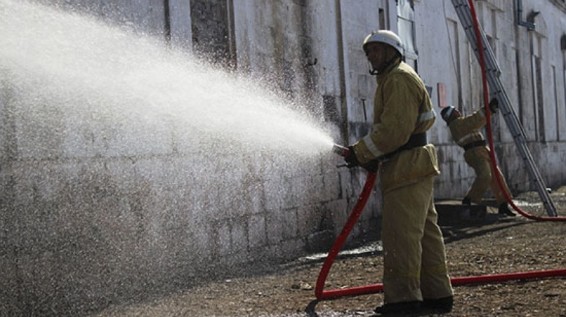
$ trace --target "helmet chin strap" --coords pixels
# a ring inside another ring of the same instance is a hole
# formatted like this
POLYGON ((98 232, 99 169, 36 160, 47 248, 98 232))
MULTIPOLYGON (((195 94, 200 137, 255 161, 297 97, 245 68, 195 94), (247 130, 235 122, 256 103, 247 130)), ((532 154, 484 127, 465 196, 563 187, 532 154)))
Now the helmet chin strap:
MULTIPOLYGON (((399 56, 398 55, 394 55, 392 58, 385 62, 379 65, 377 69, 376 68, 370 67, 369 72, 372 76, 376 76, 377 75, 382 71, 387 68, 394 63, 399 56)), ((371 62, 370 65, 371 66, 371 62)))

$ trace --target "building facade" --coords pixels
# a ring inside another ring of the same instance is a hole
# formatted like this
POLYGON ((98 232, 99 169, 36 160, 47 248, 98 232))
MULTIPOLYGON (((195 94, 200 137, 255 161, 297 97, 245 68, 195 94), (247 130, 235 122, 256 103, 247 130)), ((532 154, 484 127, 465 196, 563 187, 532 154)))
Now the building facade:
MULTIPOLYGON (((99 117, 124 115, 114 108, 108 113, 79 111, 78 102, 99 107, 109 101, 103 96, 85 91, 85 85, 100 85, 107 93, 116 87, 78 74, 63 78, 60 68, 73 70, 73 59, 51 70, 46 63, 27 68, 13 61, 61 61, 45 52, 12 52, 5 47, 22 45, 3 23, 0 47, 0 116, 3 123, 0 135, 0 179, 2 183, 0 235, 1 246, 0 266, 6 269, 0 275, 0 310, 11 315, 72 315, 195 285, 201 280, 236 274, 246 268, 289 260, 310 252, 327 250, 344 225, 365 180, 365 172, 340 167, 341 159, 323 151, 315 156, 301 157, 266 151, 219 151, 225 147, 213 144, 210 155, 191 147, 202 141, 174 119, 149 126, 117 126, 99 117), (35 93, 33 76, 45 74, 45 83, 55 83, 49 93, 35 93), (73 88, 59 91, 57 79, 73 88), (13 84, 22 77, 28 86, 13 84), (28 60, 14 56, 29 54, 28 60)), ((428 87, 438 114, 441 106, 452 105, 467 114, 481 106, 481 70, 451 2, 438 0, 103 0, 46 0, 30 1, 0 0, 0 21, 21 16, 29 21, 40 20, 47 7, 72 13, 72 17, 52 15, 61 22, 95 16, 106 24, 152 40, 152 47, 132 41, 141 48, 186 52, 189 57, 235 78, 234 87, 243 81, 272 90, 295 110, 322 124, 335 143, 347 145, 367 133, 373 117, 372 100, 375 83, 360 44, 371 29, 390 29, 403 36, 408 62, 415 67, 428 87)), ((566 133, 566 5, 563 0, 475 0, 476 10, 501 69, 501 79, 526 134, 529 147, 549 188, 565 183, 566 133)), ((461 197, 473 179, 473 172, 464 162, 462 149, 456 146, 439 116, 428 138, 438 147, 441 172, 434 189, 437 199, 461 197)), ((495 152, 512 191, 532 190, 526 170, 503 119, 494 118, 495 152)), ((352 234, 351 243, 379 236, 379 193, 375 192, 352 234)), ((97 24, 88 24, 101 35, 84 42, 84 55, 100 49, 104 61, 107 52, 91 42, 123 33, 109 33, 97 24)), ((43 27, 63 46, 72 35, 81 42, 81 36, 47 23, 43 27)), ((161 62, 141 54, 140 69, 161 62)), ((139 91, 155 89, 142 83, 136 86, 121 85, 122 93, 132 87, 139 91)), ((167 93, 182 77, 173 77, 161 90, 167 93)), ((129 47, 112 47, 112 56, 129 47)), ((121 86, 119 71, 110 78, 121 86)), ((231 98, 214 89, 209 93, 231 98)), ((214 112, 210 103, 201 108, 214 112)), ((96 75, 96 65, 87 70, 96 75)), ((26 38, 23 30, 17 39, 26 38)))

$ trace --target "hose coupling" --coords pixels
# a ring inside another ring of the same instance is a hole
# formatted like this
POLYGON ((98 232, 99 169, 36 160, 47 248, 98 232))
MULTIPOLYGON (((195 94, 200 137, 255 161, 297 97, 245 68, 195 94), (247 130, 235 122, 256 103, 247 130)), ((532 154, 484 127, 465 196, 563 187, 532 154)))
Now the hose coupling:
POLYGON ((332 150, 335 153, 343 157, 347 157, 349 155, 350 149, 346 147, 340 145, 334 144, 332 150))

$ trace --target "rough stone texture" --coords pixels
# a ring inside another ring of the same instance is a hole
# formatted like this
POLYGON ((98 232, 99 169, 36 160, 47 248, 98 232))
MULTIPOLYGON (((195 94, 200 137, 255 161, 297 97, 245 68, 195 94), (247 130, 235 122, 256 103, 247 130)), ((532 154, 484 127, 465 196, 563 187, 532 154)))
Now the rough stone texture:
MULTIPOLYGON (((447 212, 440 215, 445 239, 449 271, 452 277, 476 277, 478 282, 454 287, 455 294, 453 311, 446 314, 422 314, 422 316, 508 316, 512 317, 529 316, 566 316, 566 290, 564 286, 565 249, 562 242, 566 229, 564 223, 527 220, 522 217, 498 217, 494 208, 488 207, 486 216, 482 218, 464 218, 447 212), (494 274, 527 274, 554 271, 553 278, 512 278, 507 281, 490 282, 480 280, 482 276, 494 274)), ((176 294, 154 299, 148 302, 114 306, 94 315, 107 317, 144 316, 150 317, 166 315, 185 316, 224 316, 285 317, 326 316, 335 317, 374 316, 373 309, 383 302, 383 292, 316 302, 314 288, 323 262, 326 257, 326 253, 314 253, 302 258, 247 275, 210 281, 176 294)), ((369 242, 358 248, 346 248, 332 265, 324 289, 331 290, 369 285, 381 282, 383 266, 382 250, 378 240, 369 242)), ((523 210, 535 216, 545 216, 535 192, 521 194, 515 201, 523 210)), ((566 188, 562 187, 554 191, 552 195, 562 217, 566 215, 566 188)), ((463 211, 453 202, 438 202, 451 207, 451 211, 463 211)))
MULTIPOLYGON (((1 268, 0 315, 74 315, 96 310, 117 302, 144 300, 151 295, 168 293, 198 283, 200 278, 214 278, 252 264, 269 264, 303 255, 329 233, 338 234, 363 185, 364 173, 335 167, 341 160, 326 155, 310 161, 293 161, 265 156, 259 158, 230 154, 223 158, 198 157, 191 148, 181 148, 173 137, 199 139, 163 122, 134 131, 107 125, 101 116, 87 120, 70 108, 51 109, 39 104, 33 109, 15 109, 19 96, 10 90, 0 68, 0 186, 0 262, 1 268), (218 165, 199 170, 198 160, 216 161, 218 165), (215 182, 217 186, 204 188, 205 182, 215 182), (240 197, 235 202, 221 197, 240 197), (24 125, 31 117, 35 125, 24 125)), ((364 1, 354 7, 343 1, 233 1, 233 13, 225 1, 190 1, 191 5, 171 0, 171 8, 182 7, 185 13, 173 12, 171 27, 176 40, 190 48, 195 38, 210 44, 208 51, 233 49, 221 37, 234 36, 237 70, 276 87, 284 96, 311 114, 338 125, 331 131, 337 142, 349 143, 369 130, 374 81, 367 73, 367 64, 359 46, 364 34, 379 26, 377 12, 388 8, 387 17, 395 17, 395 6, 386 6, 384 1, 364 1), (235 34, 230 34, 228 14, 232 14, 235 34)), ((562 75, 549 76, 552 69, 562 69, 562 53, 557 51, 563 13, 548 2, 524 1, 525 10, 540 9, 536 32, 530 33, 514 25, 514 11, 505 9, 506 1, 480 2, 480 11, 489 36, 495 40, 508 92, 526 130, 530 148, 549 187, 564 183, 565 129, 562 119, 565 115, 562 75), (544 95, 542 112, 534 107, 528 47, 531 35, 544 40, 536 53, 542 58, 544 95)), ((429 86, 447 83, 447 101, 469 112, 479 104, 479 74, 449 1, 417 1, 415 7, 416 33, 419 55, 419 72, 429 86), (460 52, 459 74, 445 52, 460 52), (429 12, 445 12, 449 27, 456 33, 446 34, 446 22, 429 12), (446 41, 428 41, 431 33, 446 41)), ((164 2, 144 0, 95 2, 84 0, 73 2, 79 9, 163 40, 166 30, 164 2)), ((439 120, 431 133, 431 141, 439 145, 442 174, 437 181, 437 197, 461 196, 474 176, 439 120)), ((502 131, 497 151, 504 172, 513 191, 529 190, 528 177, 507 130, 502 131)), ((378 234, 376 227, 379 202, 374 194, 353 233, 360 238, 378 234)), ((48 2, 67 8, 72 2, 61 0, 48 2)), ((433 102, 438 105, 438 97, 433 89, 433 102)))

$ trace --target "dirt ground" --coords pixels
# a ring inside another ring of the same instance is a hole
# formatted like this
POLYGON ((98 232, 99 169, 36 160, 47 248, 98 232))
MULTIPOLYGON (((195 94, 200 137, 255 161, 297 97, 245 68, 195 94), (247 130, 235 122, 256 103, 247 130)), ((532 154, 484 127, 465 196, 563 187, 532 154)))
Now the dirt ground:
MULTIPOLYGON (((253 276, 236 278, 213 282, 173 295, 156 299, 152 302, 111 308, 97 316, 319 316, 371 316, 374 308, 382 303, 383 293, 378 293, 318 302, 314 301, 314 286, 324 259, 314 256, 278 266, 271 272, 265 272, 253 276)), ((497 217, 495 209, 490 208, 484 220, 443 227, 450 273, 452 277, 461 277, 503 273, 529 272, 548 270, 566 270, 566 222, 535 221, 520 217, 497 217)), ((455 303, 453 312, 442 316, 555 316, 566 317, 566 276, 562 273, 557 277, 455 286, 455 303)), ((325 290, 379 283, 382 272, 382 260, 377 241, 373 244, 350 255, 337 259, 330 271, 325 290)), ((517 196, 515 202, 524 210, 538 216, 546 216, 536 193, 527 193, 517 196)), ((560 215, 566 217, 566 186, 551 193, 560 215)))

